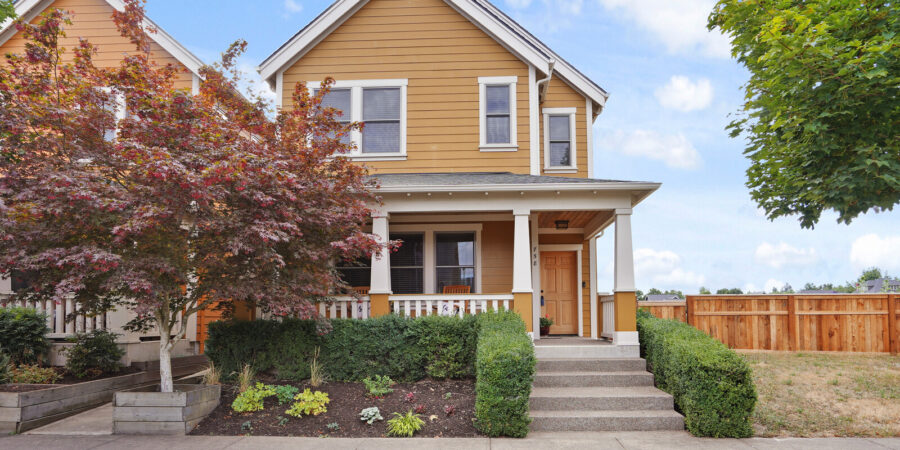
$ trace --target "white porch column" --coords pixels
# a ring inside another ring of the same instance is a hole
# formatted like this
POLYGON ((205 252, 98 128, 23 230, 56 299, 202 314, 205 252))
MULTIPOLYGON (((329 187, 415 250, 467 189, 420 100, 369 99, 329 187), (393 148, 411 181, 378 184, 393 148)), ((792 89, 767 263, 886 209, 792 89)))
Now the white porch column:
POLYGON ((613 339, 613 343, 617 345, 639 345, 636 327, 636 303, 634 279, 634 269, 631 224, 632 209, 615 209, 615 260, 614 265, 615 329, 613 339))
POLYGON ((0 274, 0 295, 7 294, 12 294, 11 281, 11 277, 0 274))
MULTIPOLYGON (((540 329, 541 292, 540 265, 538 213, 532 213, 530 217, 531 225, 530 243, 531 253, 531 264, 532 286, 533 291, 532 298, 533 322, 533 329, 538 330, 540 329)), ((540 339, 540 333, 534 333, 534 340, 540 339)))
MULTIPOLYGON (((390 252, 383 248, 378 252, 373 254, 371 264, 371 277, 369 294, 392 294, 391 286, 390 265, 390 252)), ((386 243, 389 239, 388 213, 383 212, 374 212, 372 215, 373 219, 372 232, 380 243, 386 243)))
POLYGON ((597 236, 589 238, 589 248, 590 300, 590 339, 599 339, 599 317, 598 312, 599 306, 598 301, 597 270, 598 266, 597 255, 597 236))
POLYGON ((512 291, 514 299, 513 308, 521 317, 525 324, 526 330, 530 332, 534 332, 533 290, 532 285, 532 255, 530 241, 529 219, 530 209, 517 209, 513 211, 514 217, 514 246, 512 291))

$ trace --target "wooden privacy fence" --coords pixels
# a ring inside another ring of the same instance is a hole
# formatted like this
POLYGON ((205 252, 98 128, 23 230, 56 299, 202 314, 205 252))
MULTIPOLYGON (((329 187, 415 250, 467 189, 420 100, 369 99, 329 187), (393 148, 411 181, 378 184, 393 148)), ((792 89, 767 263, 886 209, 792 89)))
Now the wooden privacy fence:
POLYGON ((881 352, 900 353, 900 294, 829 294, 763 295, 706 295, 688 296, 685 302, 638 302, 639 307, 649 310, 654 316, 684 321, 735 349, 809 351, 881 352))

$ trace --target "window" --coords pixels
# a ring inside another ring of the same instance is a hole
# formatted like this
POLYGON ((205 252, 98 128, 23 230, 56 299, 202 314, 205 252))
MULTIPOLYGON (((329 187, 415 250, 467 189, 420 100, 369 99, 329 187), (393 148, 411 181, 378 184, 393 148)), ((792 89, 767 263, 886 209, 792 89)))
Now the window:
POLYGON ((390 240, 402 240, 400 248, 390 256, 391 276, 391 291, 396 294, 418 294, 424 292, 424 235, 420 233, 409 233, 397 234, 391 233, 390 240))
POLYGON ((362 257, 354 261, 344 262, 336 268, 345 283, 352 287, 367 287, 371 286, 371 257, 362 257))
POLYGON ((479 99, 480 151, 517 151, 515 104, 516 105, 516 76, 508 77, 479 77, 479 99))
POLYGON ((475 234, 470 232, 462 233, 435 233, 436 255, 436 291, 440 294, 445 286, 456 285, 469 285, 471 292, 475 292, 475 234))
POLYGON ((576 162, 575 158, 576 152, 575 116, 576 108, 547 108, 543 110, 544 116, 544 137, 545 171, 572 172, 576 171, 576 162))
POLYGON ((104 130, 104 140, 108 142, 114 141, 118 134, 118 121, 126 118, 127 114, 124 94, 118 92, 114 93, 111 88, 105 87, 100 88, 103 92, 109 95, 108 101, 104 102, 103 109, 114 115, 115 120, 110 128, 104 130))
MULTIPOLYGON (((343 111, 343 115, 339 119, 340 123, 361 122, 365 124, 362 131, 354 131, 341 142, 354 143, 356 148, 346 155, 354 159, 375 160, 394 160, 406 158, 406 123, 407 109, 406 105, 407 79, 385 80, 342 80, 335 83, 323 101, 325 105, 343 111)), ((310 86, 318 83, 308 82, 310 86)))

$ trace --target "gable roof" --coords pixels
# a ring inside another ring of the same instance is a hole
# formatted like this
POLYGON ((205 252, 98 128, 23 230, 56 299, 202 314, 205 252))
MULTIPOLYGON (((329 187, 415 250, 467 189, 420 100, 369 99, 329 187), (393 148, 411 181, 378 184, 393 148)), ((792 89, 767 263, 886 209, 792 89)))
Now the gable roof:
MULTIPOLYGON (((200 78, 200 68, 204 65, 202 61, 179 43, 175 39, 147 17, 144 18, 144 28, 155 28, 157 33, 149 34, 150 38, 182 64, 193 74, 200 78)), ((27 21, 31 21, 53 3, 54 0, 17 0, 14 5, 17 16, 27 21)), ((14 19, 7 19, 0 27, 0 45, 6 43, 17 31, 13 25, 14 19)), ((114 9, 122 12, 125 8, 125 4, 120 0, 104 0, 114 9)))
MULTIPOLYGON (((606 91, 575 68, 499 9, 486 0, 443 0, 450 6, 473 23, 519 58, 545 74, 550 73, 552 67, 553 72, 576 90, 602 107, 609 95, 606 91)), ((337 0, 274 52, 260 64, 258 71, 271 87, 277 88, 276 75, 291 66, 371 0, 337 0)))

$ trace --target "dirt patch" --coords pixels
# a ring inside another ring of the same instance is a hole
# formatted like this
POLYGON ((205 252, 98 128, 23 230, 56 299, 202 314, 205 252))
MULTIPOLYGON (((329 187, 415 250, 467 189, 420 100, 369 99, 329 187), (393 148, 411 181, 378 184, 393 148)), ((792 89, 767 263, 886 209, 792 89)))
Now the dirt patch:
POLYGON ((99 376, 93 377, 78 378, 70 374, 62 367, 54 367, 54 370, 63 377, 53 384, 0 384, 0 392, 26 392, 53 388, 63 385, 70 385, 120 376, 141 372, 141 370, 134 367, 128 366, 120 369, 119 372, 103 374, 99 376))
POLYGON ((0 392, 27 392, 46 389, 58 386, 59 385, 33 384, 4 384, 0 386, 0 392))
MULTIPOLYGON (((291 417, 284 413, 291 404, 279 405, 275 397, 266 398, 264 411, 248 413, 235 413, 230 407, 236 395, 234 386, 223 386, 222 403, 190 434, 197 435, 237 435, 337 437, 387 437, 387 420, 393 417, 393 413, 405 413, 419 405, 425 406, 421 417, 427 424, 417 433, 415 437, 471 437, 480 435, 473 425, 475 396, 473 382, 468 380, 439 381, 424 380, 416 383, 401 383, 393 386, 394 392, 380 399, 366 397, 367 392, 363 383, 330 382, 313 389, 329 393, 330 402, 327 406, 327 412, 317 416, 291 417), (360 420, 359 414, 362 409, 376 405, 385 419, 369 425, 360 420), (451 415, 446 412, 447 406, 452 407, 451 415), (411 400, 407 397, 409 393, 413 394, 411 400)), ((301 389, 309 387, 307 383, 275 383, 270 384, 291 384, 301 389)))
POLYGON ((754 370, 754 379, 759 399, 753 416, 755 433, 760 436, 771 437, 788 436, 811 437, 852 436, 861 437, 881 437, 900 436, 900 357, 879 354, 759 352, 741 352, 754 370))

